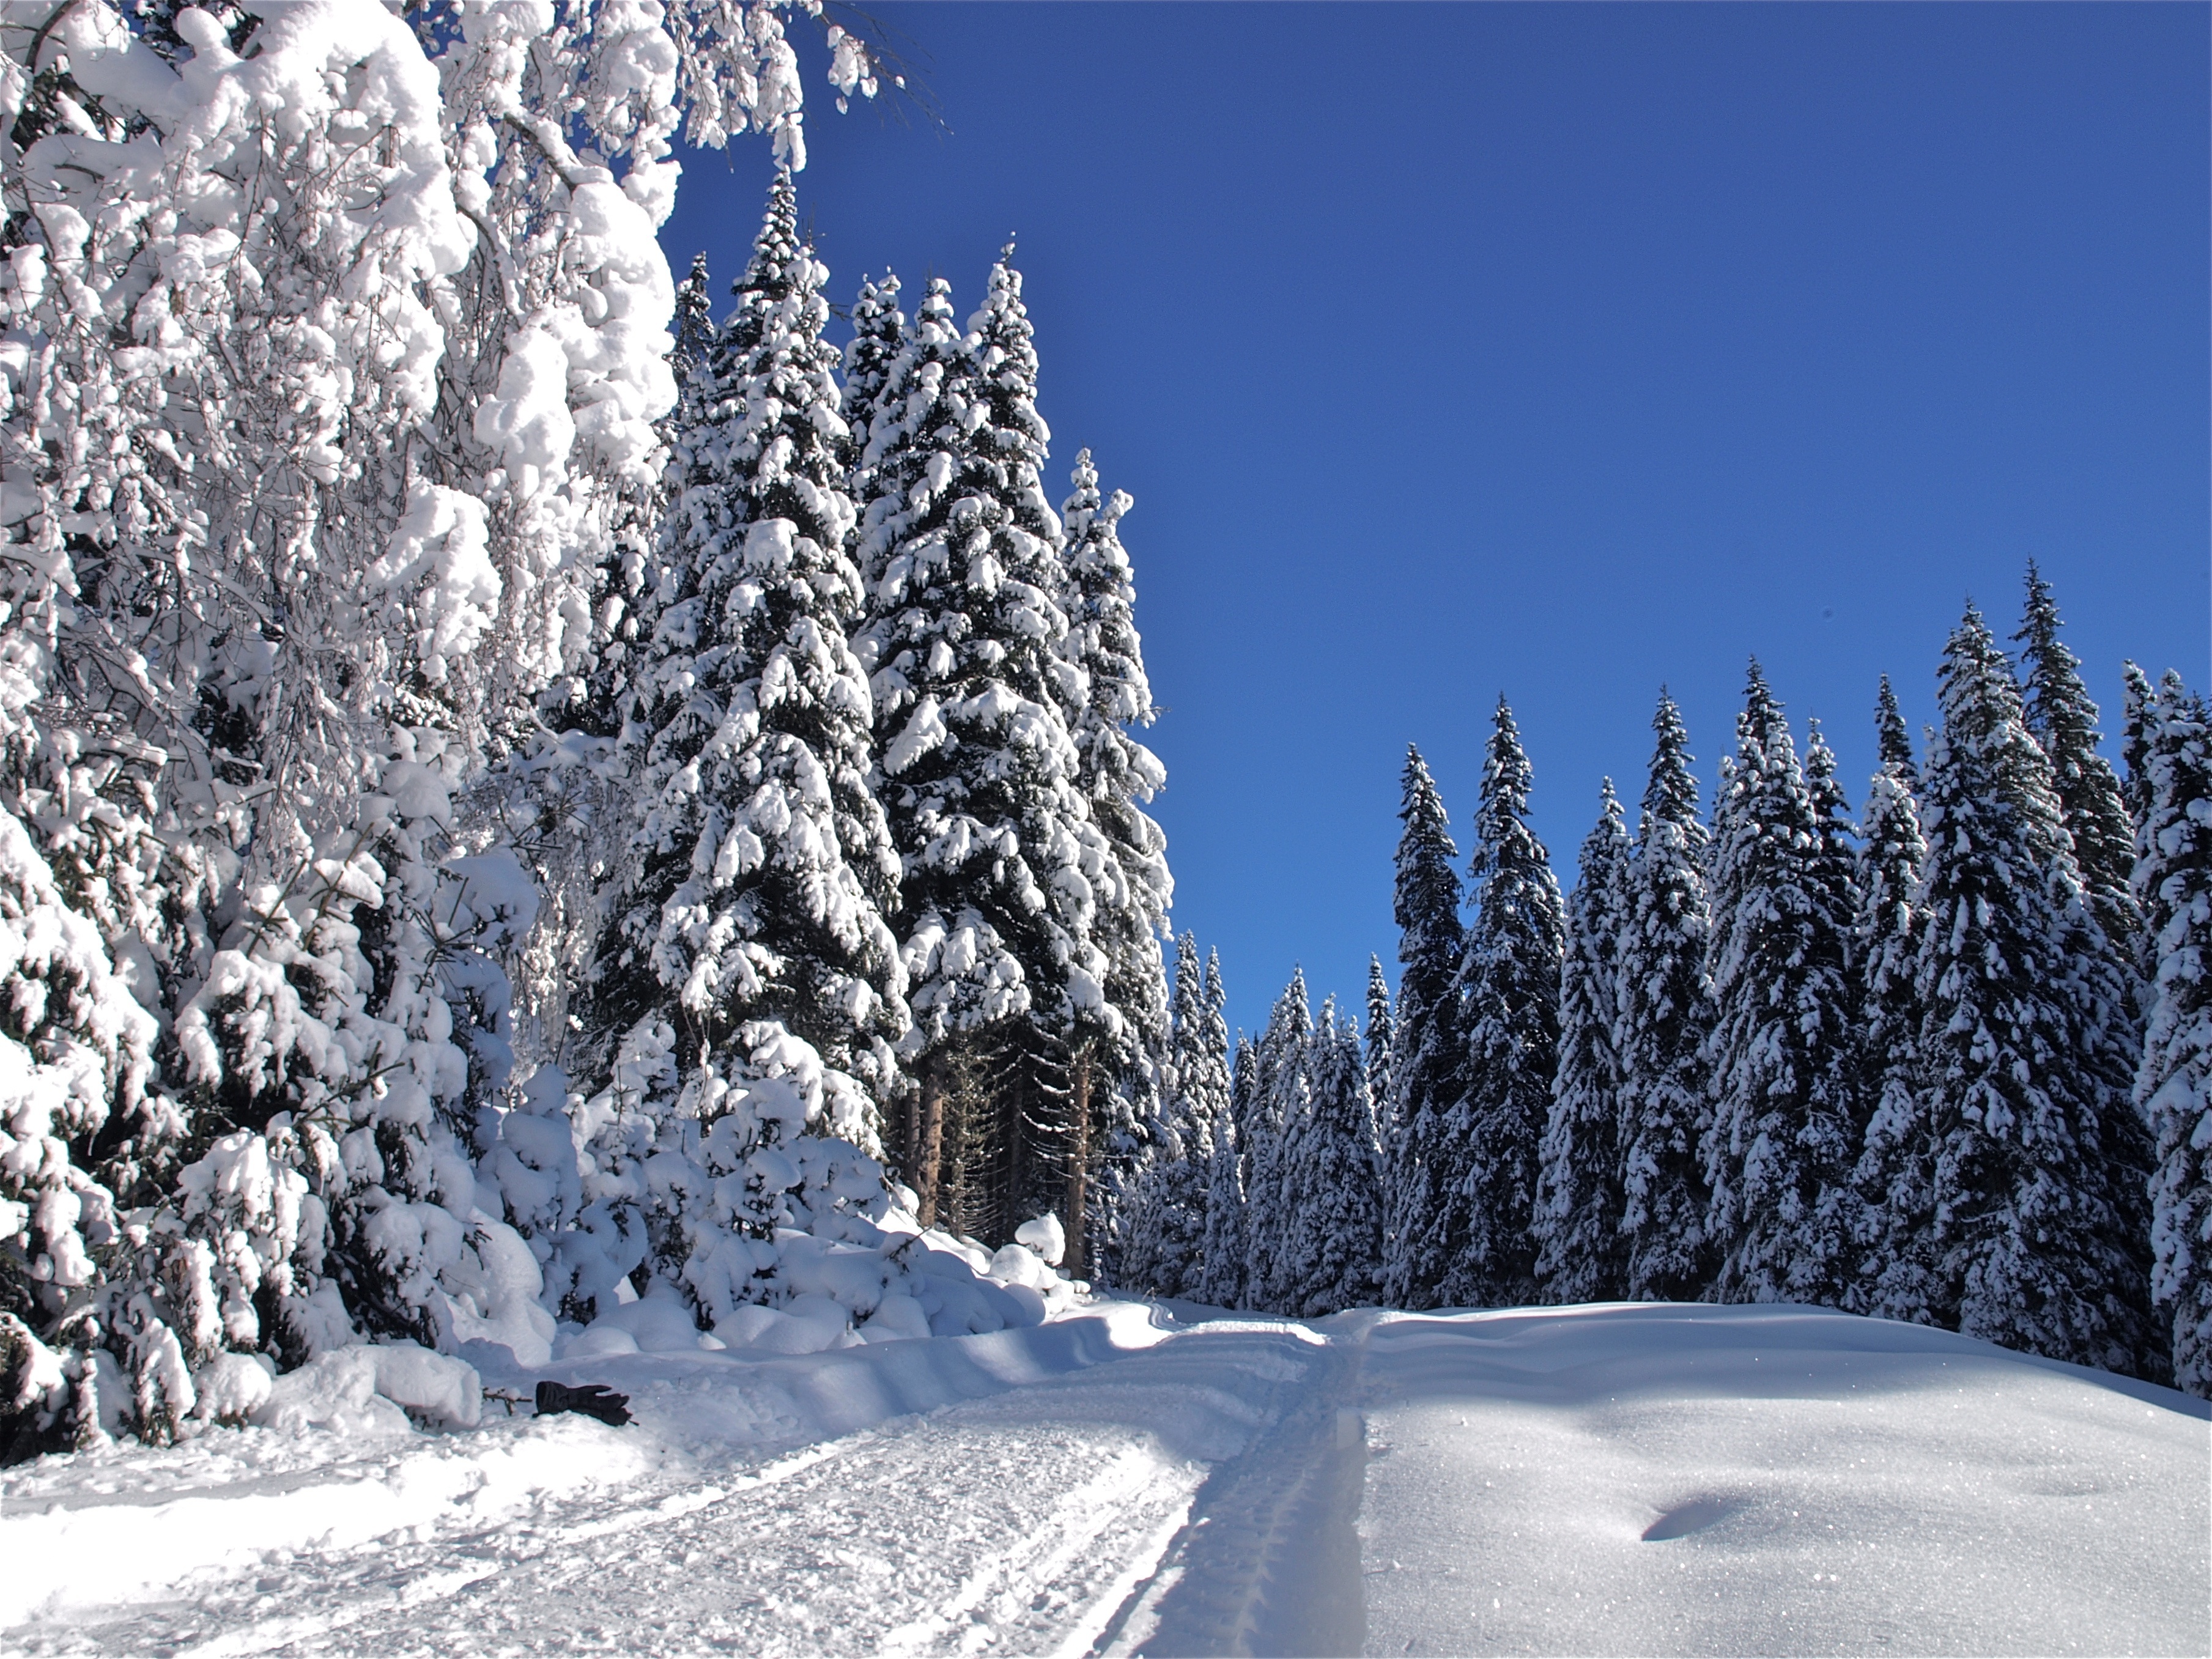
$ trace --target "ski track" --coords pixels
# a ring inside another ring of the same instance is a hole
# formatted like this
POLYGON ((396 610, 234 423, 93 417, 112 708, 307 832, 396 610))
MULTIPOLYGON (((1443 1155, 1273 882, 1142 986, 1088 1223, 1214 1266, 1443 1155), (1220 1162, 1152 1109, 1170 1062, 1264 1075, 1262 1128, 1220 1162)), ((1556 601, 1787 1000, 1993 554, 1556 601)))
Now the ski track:
POLYGON ((487 1524, 419 1527, 343 1550, 304 1550, 246 1573, 202 1573, 133 1604, 82 1607, 6 1632, 0 1649, 29 1654, 142 1652, 197 1656, 732 1651, 760 1656, 862 1652, 902 1655, 1086 1652, 1180 1534, 1211 1463, 1236 1457, 1301 1390, 1316 1348, 1304 1333, 1266 1328, 1226 1333, 1196 1349, 1176 1342, 771 1458, 672 1459, 624 1486, 550 1496, 527 1512, 487 1524))
POLYGON ((572 1419, 496 1423, 479 1436, 425 1437, 250 1479, 252 1458, 212 1437, 175 1452, 44 1465, 14 1480, 19 1525, 177 1527, 245 1503, 313 1506, 311 1525, 251 1534, 290 1545, 151 1579, 135 1596, 91 1577, 0 1637, 0 1652, 188 1655, 672 1653, 1095 1656, 1506 1652, 2204 1652, 2212 1626, 2212 1561, 2205 1554, 2212 1441, 2202 1401, 1925 1330, 1808 1310, 1622 1307, 1435 1316, 1354 1313, 1308 1324, 1122 1307, 1092 1330, 916 1347, 901 1366, 937 1366, 951 1402, 885 1418, 885 1352, 817 1367, 639 1368, 644 1426, 616 1431, 572 1419))

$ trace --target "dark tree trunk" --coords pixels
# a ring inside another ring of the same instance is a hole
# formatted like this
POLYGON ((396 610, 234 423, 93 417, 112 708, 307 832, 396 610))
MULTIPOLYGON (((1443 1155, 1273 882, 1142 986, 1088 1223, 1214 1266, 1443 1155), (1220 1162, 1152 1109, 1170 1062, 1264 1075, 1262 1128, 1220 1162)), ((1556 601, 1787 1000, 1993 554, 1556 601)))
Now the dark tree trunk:
POLYGON ((1090 1099, 1091 1082, 1091 1054, 1087 1046, 1075 1054, 1071 1078, 1071 1120, 1065 1222, 1066 1242, 1062 1267, 1072 1279, 1085 1278, 1085 1217, 1087 1202, 1087 1177, 1090 1152, 1090 1099))
POLYGON ((921 1109, 920 1088, 903 1090, 899 1097, 899 1162, 900 1179, 918 1194, 921 1109))
POLYGON ((919 1220, 925 1228, 936 1224, 943 1141, 945 1062, 942 1051, 932 1053, 925 1063, 919 1104, 915 1154, 913 1167, 913 1182, 919 1201, 919 1220))

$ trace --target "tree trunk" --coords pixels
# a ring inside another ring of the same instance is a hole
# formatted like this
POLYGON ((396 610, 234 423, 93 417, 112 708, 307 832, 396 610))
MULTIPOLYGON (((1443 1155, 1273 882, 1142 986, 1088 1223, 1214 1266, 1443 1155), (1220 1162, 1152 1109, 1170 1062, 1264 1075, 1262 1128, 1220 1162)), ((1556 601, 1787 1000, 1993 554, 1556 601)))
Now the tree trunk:
POLYGON ((1086 1277, 1084 1220, 1087 1200, 1087 1177, 1090 1152, 1090 1102, 1091 1075, 1091 1054, 1087 1046, 1075 1054, 1071 1079, 1071 1139, 1064 1222, 1066 1237, 1066 1252, 1060 1267, 1073 1279, 1086 1277))
POLYGON ((924 1065, 919 1109, 918 1144, 913 1174, 919 1206, 919 1220, 925 1228, 936 1224, 943 1139, 945 1092, 945 1059, 941 1051, 931 1054, 924 1065))
POLYGON ((899 1099, 899 1161, 900 1180, 919 1194, 918 1173, 921 1133, 921 1088, 917 1085, 902 1091, 899 1099))

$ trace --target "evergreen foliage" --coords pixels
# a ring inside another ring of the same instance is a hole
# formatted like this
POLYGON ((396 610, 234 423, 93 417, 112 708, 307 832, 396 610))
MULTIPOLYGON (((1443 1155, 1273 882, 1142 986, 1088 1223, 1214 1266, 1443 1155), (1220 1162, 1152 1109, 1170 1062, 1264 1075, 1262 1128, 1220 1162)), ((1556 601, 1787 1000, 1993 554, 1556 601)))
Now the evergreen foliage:
POLYGON ((1340 1017, 1330 999, 1315 1024, 1305 1072, 1309 1080, 1308 1119, 1296 1141, 1297 1158, 1290 1180, 1297 1224, 1288 1242, 1294 1255, 1286 1283, 1291 1296, 1280 1310, 1308 1318, 1375 1302, 1382 1243, 1379 1152, 1360 1036, 1354 1021, 1340 1017))
MULTIPOLYGON (((1229 1118, 1225 1133, 1218 1131, 1208 1195, 1206 1256, 1200 1299, 1215 1307, 1247 1307, 1247 1265, 1249 1255, 1248 1190, 1253 1146, 1259 1132, 1254 1091, 1255 1060, 1249 1042, 1240 1030, 1229 1073, 1229 1118)), ((1209 973, 1208 996, 1212 1000, 1218 977, 1209 973)))
POLYGON ((1915 982, 1922 1010, 1911 1090, 1892 1090, 1870 1124, 1863 1169, 1887 1209, 1887 1246, 1874 1264, 1875 1311, 1952 1327, 2004 1346, 2139 1374, 2163 1368, 2148 1341, 2148 1141, 2126 1096, 2136 1051, 2127 971, 2087 908, 2047 756, 2028 731, 2011 666, 1978 613, 1970 609, 1947 645, 1940 682, 1944 723, 1927 761, 1922 803, 1929 849, 1914 906, 1926 916, 1915 982))
POLYGON ((1439 1297, 1446 1305, 1520 1305, 1537 1300, 1534 1218, 1540 1150, 1559 1064, 1565 924, 1561 896, 1545 848, 1526 822, 1533 775, 1510 707, 1501 696, 1496 712, 1476 813, 1469 889, 1474 908, 1461 969, 1462 1015, 1467 1034, 1466 1091, 1449 1136, 1464 1161, 1458 1187, 1467 1207, 1467 1249, 1445 1277, 1439 1297))
POLYGON ((1187 933, 1178 940, 1171 1042, 1168 1055, 1168 1102, 1144 1165, 1132 1175, 1128 1195, 1121 1206, 1127 1214, 1127 1237, 1115 1282, 1164 1296, 1200 1297, 1206 1249, 1209 1198, 1218 1143, 1228 1127, 1228 1064, 1226 1029, 1208 993, 1218 985, 1218 966, 1210 988, 1200 961, 1195 937, 1187 933))
POLYGON ((2153 930, 2155 975, 2147 1036, 2132 1096, 2155 1141, 2151 1189, 2152 1301, 2170 1346, 2174 1384, 2202 1397, 2212 1398, 2212 721, 2203 702, 2171 674, 2156 694, 2134 673, 2130 732, 2139 733, 2130 764, 2144 802, 2133 876, 2135 895, 2153 930))
POLYGON ((1245 1305, 1265 1312, 1289 1312, 1304 1301, 1297 1267, 1304 1220, 1299 1212, 1302 1171, 1313 1126, 1315 1028, 1304 972, 1299 969, 1277 1000, 1251 1060, 1251 1152, 1246 1177, 1246 1231, 1245 1305))
POLYGON ((1079 698, 1070 723, 1077 756, 1076 784, 1088 805, 1091 823, 1104 842, 1105 863, 1085 862, 1096 894, 1090 933, 1105 963, 1103 994, 1113 1019, 1085 1019, 1077 1064, 1094 1073, 1086 1082, 1094 1119, 1125 1139, 1131 1121, 1157 1110, 1161 1065, 1169 1046, 1168 993, 1161 945, 1173 893, 1164 834, 1143 807, 1165 783, 1164 768, 1133 732, 1156 719, 1134 617, 1135 580, 1118 527, 1133 502, 1124 491, 1102 498, 1088 449, 1079 454, 1062 514, 1066 539, 1064 605, 1070 622, 1062 654, 1076 673, 1079 698))
POLYGON ((923 1085, 916 1184, 926 1220, 935 1217, 945 1068, 956 1047, 989 1037, 997 1093, 989 1110, 994 1169, 970 1224, 1004 1237, 1024 1217, 1059 1206, 1089 1154, 1069 1099, 1068 1052, 1123 1040, 1124 1021, 1106 995, 1112 964, 1093 936, 1097 902, 1124 879, 1090 813, 1071 725, 1085 705, 1081 672, 1066 660, 1060 522, 1042 492, 1048 431, 1035 406, 1037 362, 1010 249, 993 269, 988 298, 964 337, 954 331, 948 286, 933 280, 878 402, 865 457, 872 493, 864 518, 863 558, 875 581, 857 639, 874 691, 878 788, 903 865, 898 920, 923 1085))
MULTIPOLYGON (((1915 793, 1918 784, 1911 748, 1887 678, 1883 677, 1877 714, 1878 753, 1882 763, 1870 781, 1864 811, 1856 876, 1858 902, 1853 943, 1862 1062, 1854 1143, 1863 1154, 1867 1128, 1877 1115, 1893 1122, 1909 1114, 1919 1036, 1924 1015, 1917 989, 1917 964, 1925 944, 1927 916, 1917 896, 1928 853, 1915 793)), ((1893 1212, 1878 1192, 1861 1215, 1861 1227, 1877 1257, 1905 1258, 1903 1239, 1886 1237, 1894 1225, 1893 1212)), ((1855 1273, 1846 1292, 1846 1305, 1864 1308, 1875 1292, 1863 1273, 1855 1273)))
POLYGON ((2079 674, 2079 660, 2058 637, 2061 623, 2051 590, 2031 559, 2027 568, 2023 623, 2014 639, 2021 643, 2025 722, 2050 759, 2055 788, 2089 905, 2108 939, 2131 957, 2142 921, 2130 885, 2134 858, 2134 827, 2118 777, 2100 751, 2099 712, 2079 674))
POLYGON ((1737 754, 1722 767, 1711 861, 1713 1028, 1707 1042, 1712 1121, 1705 1138, 1705 1175, 1711 1194, 1706 1242, 1717 1267, 1711 1293, 1717 1300, 1838 1304, 1847 1291, 1856 1224, 1850 1180, 1856 1153, 1856 1008, 1846 957, 1854 911, 1847 866, 1835 844, 1833 768, 1815 736, 1820 798, 1799 763, 1785 718, 1755 662, 1737 726, 1737 754))
POLYGON ((1656 739, 1633 854, 1627 863, 1622 921, 1614 967, 1624 1231, 1630 1240, 1623 1294, 1633 1300, 1692 1300, 1703 1294, 1711 1279, 1711 1256, 1705 1224, 1710 1195, 1703 1168, 1703 1143, 1709 1124, 1703 1052, 1712 1014, 1707 963, 1711 921, 1705 868, 1707 842, 1679 708, 1662 690, 1653 726, 1656 739))
POLYGON ((1371 955, 1366 996, 1368 1023, 1366 1036, 1366 1073, 1370 1098, 1382 1109, 1389 1097, 1391 1081, 1391 1057, 1394 1030, 1389 987, 1378 958, 1371 955))
POLYGON ((1626 1241, 1620 1226, 1623 1212, 1620 1060, 1614 1044, 1618 992, 1616 953, 1626 913, 1629 839, 1611 779, 1603 781, 1600 818, 1579 849, 1577 884, 1567 902, 1564 933, 1558 1068, 1540 1154, 1538 1197, 1531 1223, 1537 1249, 1535 1267, 1547 1302, 1574 1303, 1617 1299, 1626 1284, 1626 1241))
POLYGON ((1397 850, 1394 915, 1401 932, 1399 990, 1393 1025, 1392 1091, 1387 1116, 1390 1155, 1385 1186, 1385 1298, 1393 1305, 1413 1309, 1431 1307, 1444 1275, 1465 1243, 1442 1231, 1450 1197, 1445 1188, 1447 1121, 1463 1092, 1464 1048, 1456 979, 1466 942, 1459 913, 1461 889, 1454 865, 1457 854, 1435 784, 1419 751, 1409 745, 1400 815, 1404 828, 1397 850))

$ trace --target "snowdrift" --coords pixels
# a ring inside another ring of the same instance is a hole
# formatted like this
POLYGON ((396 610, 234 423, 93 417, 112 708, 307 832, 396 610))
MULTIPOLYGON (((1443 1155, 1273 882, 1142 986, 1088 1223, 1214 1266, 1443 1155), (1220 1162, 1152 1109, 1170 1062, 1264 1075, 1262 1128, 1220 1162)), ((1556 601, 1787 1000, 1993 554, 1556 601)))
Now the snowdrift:
POLYGON ((1425 1316, 1362 1311, 1305 1323, 1103 1298, 1048 1322, 989 1334, 779 1353, 762 1347, 581 1353, 487 1382, 601 1382, 631 1394, 634 1425, 508 1413, 495 1394, 465 1428, 441 1356, 331 1358, 278 1382, 252 1425, 161 1451, 122 1444, 0 1474, 0 1648, 29 1652, 583 1650, 969 1652, 2203 1652, 2212 1624, 2212 1407, 2168 1389, 1998 1349, 1948 1333, 1807 1309, 1627 1305, 1425 1316))

